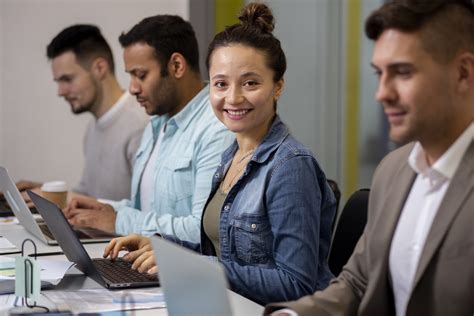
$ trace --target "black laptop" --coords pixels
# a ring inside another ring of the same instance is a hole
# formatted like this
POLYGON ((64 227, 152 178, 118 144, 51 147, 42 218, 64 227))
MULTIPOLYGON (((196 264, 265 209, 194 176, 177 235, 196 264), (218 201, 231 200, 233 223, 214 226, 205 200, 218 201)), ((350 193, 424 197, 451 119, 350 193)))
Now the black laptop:
POLYGON ((28 190, 28 194, 51 231, 69 261, 74 262, 79 270, 103 286, 110 289, 155 286, 159 286, 158 278, 156 274, 152 275, 145 273, 139 273, 138 271, 131 269, 131 265, 129 262, 119 259, 113 261, 103 258, 91 259, 72 228, 63 214, 57 205, 28 190))

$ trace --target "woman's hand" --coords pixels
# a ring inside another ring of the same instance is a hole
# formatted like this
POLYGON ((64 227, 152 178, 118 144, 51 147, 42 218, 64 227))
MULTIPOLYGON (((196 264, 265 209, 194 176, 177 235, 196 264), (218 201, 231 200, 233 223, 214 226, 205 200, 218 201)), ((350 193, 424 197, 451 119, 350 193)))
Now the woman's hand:
POLYGON ((135 258, 132 265, 132 268, 137 270, 142 273, 146 273, 151 274, 157 273, 157 268, 154 253, 150 246, 150 250, 146 251, 145 251, 135 258))
POLYGON ((104 258, 108 257, 112 260, 116 259, 121 250, 129 251, 123 258, 124 260, 133 262, 132 267, 142 273, 146 272, 149 273, 157 273, 157 270, 154 255, 149 238, 135 234, 131 235, 112 239, 106 247, 103 256, 104 258))
POLYGON ((115 260, 118 256, 119 252, 123 250, 130 252, 124 256, 124 259, 128 261, 133 261, 141 254, 146 251, 152 250, 151 249, 150 239, 146 237, 136 234, 132 234, 125 237, 120 237, 112 239, 109 243, 104 250, 103 258, 110 257, 111 260, 115 260))

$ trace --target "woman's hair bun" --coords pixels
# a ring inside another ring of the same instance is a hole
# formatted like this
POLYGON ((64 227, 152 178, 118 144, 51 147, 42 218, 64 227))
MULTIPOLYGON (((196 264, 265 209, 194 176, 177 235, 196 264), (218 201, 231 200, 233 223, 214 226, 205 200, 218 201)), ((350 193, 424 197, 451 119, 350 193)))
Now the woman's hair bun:
POLYGON ((265 4, 259 3, 250 3, 242 9, 238 17, 241 22, 242 26, 248 26, 256 28, 260 30, 265 33, 271 33, 274 29, 274 18, 272 13, 270 9, 265 4))

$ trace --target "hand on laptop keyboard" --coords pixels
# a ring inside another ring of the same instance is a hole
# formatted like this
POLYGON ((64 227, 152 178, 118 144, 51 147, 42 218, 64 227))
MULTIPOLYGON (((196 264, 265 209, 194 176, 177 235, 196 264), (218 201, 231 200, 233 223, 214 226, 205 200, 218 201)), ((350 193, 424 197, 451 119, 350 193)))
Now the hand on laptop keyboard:
POLYGON ((124 237, 115 238, 111 240, 104 250, 104 258, 110 257, 113 260, 117 258, 121 250, 125 250, 129 252, 122 258, 127 261, 133 262, 132 267, 142 273, 146 272, 151 274, 157 272, 155 259, 149 238, 139 235, 134 234, 124 237))

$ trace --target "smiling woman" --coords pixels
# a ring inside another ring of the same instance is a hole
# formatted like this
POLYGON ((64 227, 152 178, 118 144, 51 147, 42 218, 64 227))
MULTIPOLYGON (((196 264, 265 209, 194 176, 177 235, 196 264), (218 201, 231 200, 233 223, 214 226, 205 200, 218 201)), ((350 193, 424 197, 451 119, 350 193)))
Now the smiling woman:
POLYGON ((201 244, 201 253, 208 255, 216 255, 223 264, 233 290, 259 303, 264 303, 301 296, 308 291, 324 289, 332 276, 326 262, 331 233, 331 223, 335 210, 335 200, 323 172, 310 150, 294 139, 276 112, 278 99, 283 91, 286 59, 279 40, 272 35, 274 23, 273 15, 266 5, 252 3, 243 9, 239 18, 241 23, 230 26, 217 35, 209 47, 207 61, 210 79, 210 100, 215 114, 236 136, 236 141, 223 155, 221 166, 216 172, 210 198, 204 211, 201 244))

